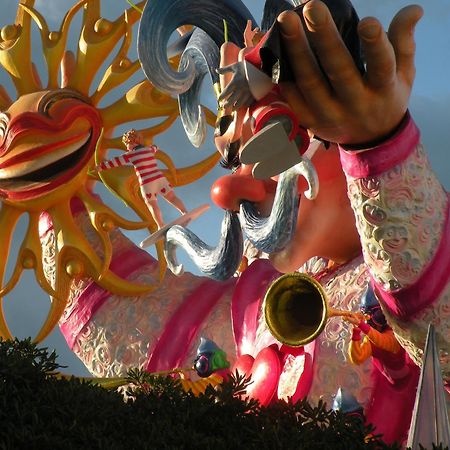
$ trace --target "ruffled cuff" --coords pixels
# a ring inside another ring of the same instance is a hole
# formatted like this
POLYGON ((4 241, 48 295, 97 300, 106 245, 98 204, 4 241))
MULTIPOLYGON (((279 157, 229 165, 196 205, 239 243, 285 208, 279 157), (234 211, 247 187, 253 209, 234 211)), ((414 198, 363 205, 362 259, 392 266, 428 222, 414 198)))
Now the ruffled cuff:
POLYGON ((363 149, 349 146, 339 146, 341 163, 345 173, 353 178, 365 178, 379 175, 383 173, 404 161, 412 153, 419 142, 420 138, 420 132, 416 125, 408 113, 405 117, 394 134, 382 142, 376 145, 367 147, 363 149))

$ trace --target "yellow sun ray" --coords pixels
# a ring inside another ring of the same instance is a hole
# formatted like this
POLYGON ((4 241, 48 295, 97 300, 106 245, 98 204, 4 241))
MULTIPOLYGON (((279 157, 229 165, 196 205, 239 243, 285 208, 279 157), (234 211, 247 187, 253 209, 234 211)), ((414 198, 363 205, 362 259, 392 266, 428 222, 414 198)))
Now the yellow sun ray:
POLYGON ((132 29, 128 19, 128 15, 125 11, 125 24, 126 30, 122 45, 112 63, 106 71, 96 91, 91 98, 95 106, 105 95, 131 77, 140 67, 139 61, 131 62, 127 56, 132 40, 132 29))
POLYGON ((121 98, 114 103, 100 110, 102 116, 105 129, 110 129, 124 122, 124 118, 127 118, 126 122, 130 122, 145 119, 149 119, 164 116, 168 116, 178 109, 178 105, 176 100, 167 95, 162 93, 155 88, 146 79, 133 87, 121 98))
MULTIPOLYGON (((158 124, 147 128, 138 130, 143 137, 146 143, 153 143, 154 136, 164 132, 173 124, 178 117, 179 114, 176 108, 167 118, 158 124)), ((104 137, 102 142, 101 147, 108 149, 117 149, 122 148, 122 138, 123 137, 119 136, 114 138, 108 138, 104 137)))
POLYGON ((99 68, 98 62, 106 59, 122 36, 126 34, 127 28, 138 20, 139 16, 127 11, 121 16, 113 22, 101 17, 100 16, 100 0, 90 0, 84 7, 85 11, 77 56, 77 66, 75 71, 69 81, 69 87, 73 88, 87 95, 91 84, 99 68))
POLYGON ((71 21, 75 15, 88 0, 82 0, 77 3, 68 11, 63 20, 59 32, 50 31, 44 17, 36 10, 23 4, 18 5, 27 12, 31 16, 38 26, 40 30, 44 57, 46 61, 48 70, 48 83, 47 87, 50 89, 58 87, 58 76, 60 64, 65 50, 71 21))
POLYGON ((13 272, 9 280, 6 284, 0 291, 0 296, 4 296, 14 289, 17 284, 24 269, 34 269, 37 282, 49 295, 56 295, 56 293, 46 278, 44 272, 42 262, 42 248, 39 241, 39 213, 29 213, 29 222, 26 234, 21 246, 13 272))
POLYGON ((114 274, 97 255, 89 243, 76 224, 72 216, 69 202, 58 204, 58 208, 50 208, 49 212, 52 218, 57 243, 58 257, 60 260, 57 265, 58 269, 57 276, 61 273, 66 272, 74 278, 88 277, 91 278, 104 288, 111 292, 121 295, 141 295, 150 291, 152 287, 130 283, 114 274))
MULTIPOLYGON (((16 88, 18 96, 39 90, 41 87, 35 77, 31 57, 31 18, 28 14, 24 15, 18 13, 16 23, 4 26, 1 30, 0 35, 0 63, 5 69, 10 76, 16 88)), ((23 2, 32 6, 33 2, 23 2)))
MULTIPOLYGON (((3 255, 4 261, 3 265, 0 265, 0 280, 3 284, 3 280, 6 267, 7 257, 6 257, 9 253, 14 230, 19 219, 23 212, 7 205, 3 204, 0 213, 0 230, 2 230, 2 239, 0 239, 0 254, 3 255)), ((3 299, 0 295, 0 336, 4 339, 11 339, 12 335, 5 320, 3 310, 3 299)))
POLYGON ((84 189, 78 193, 78 197, 83 203, 88 210, 91 223, 94 228, 97 232, 103 245, 104 255, 104 269, 99 275, 99 282, 104 277, 106 270, 111 264, 113 251, 111 242, 109 238, 109 234, 114 228, 118 227, 129 230, 136 230, 141 229, 149 225, 147 222, 135 222, 124 219, 117 214, 110 208, 96 200, 84 189))

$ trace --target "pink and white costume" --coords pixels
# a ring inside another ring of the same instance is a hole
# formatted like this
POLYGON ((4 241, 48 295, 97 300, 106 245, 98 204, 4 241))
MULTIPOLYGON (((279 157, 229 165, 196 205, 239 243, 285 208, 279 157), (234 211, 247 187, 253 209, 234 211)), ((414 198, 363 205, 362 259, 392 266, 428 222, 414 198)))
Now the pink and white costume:
MULTIPOLYGON (((340 149, 342 164, 348 180, 348 190, 363 248, 363 255, 339 267, 332 273, 324 271, 322 260, 314 258, 301 269, 316 277, 324 287, 331 307, 357 311, 368 282, 372 283, 389 324, 409 356, 405 357, 405 367, 411 374, 394 384, 368 360, 357 367, 348 361, 347 351, 351 338, 350 326, 338 318, 330 318, 321 336, 301 350, 293 350, 279 345, 269 333, 261 313, 262 299, 269 284, 279 275, 266 260, 257 260, 238 278, 221 283, 188 274, 176 278, 170 274, 158 285, 158 266, 150 255, 139 249, 117 231, 113 231, 114 258, 111 270, 134 281, 155 283, 156 289, 144 297, 127 298, 111 295, 87 279, 73 286, 70 303, 60 323, 61 330, 70 346, 96 376, 114 376, 125 373, 127 368, 138 365, 154 370, 170 369, 192 363, 200 334, 211 338, 226 351, 230 361, 247 353, 255 358, 270 347, 278 362, 268 372, 278 378, 273 388, 275 397, 299 399, 305 396, 314 403, 321 397, 330 406, 339 386, 350 391, 364 407, 367 419, 376 426, 376 433, 383 433, 387 442, 404 439, 409 426, 418 377, 417 366, 420 362, 428 324, 435 323, 444 378, 448 383, 450 372, 450 227, 448 197, 431 169, 420 141, 419 130, 408 116, 395 136, 375 148, 357 152, 340 149)), ((51 280, 55 237, 47 216, 43 216, 40 230, 51 280)), ((84 212, 80 209, 78 219, 92 242, 98 239, 84 212)))
POLYGON ((164 196, 173 189, 164 175, 158 167, 157 161, 155 155, 158 150, 157 146, 153 145, 149 147, 138 146, 129 151, 124 154, 103 162, 96 167, 99 171, 111 169, 112 168, 131 164, 134 168, 139 181, 140 188, 144 199, 151 199, 159 194, 164 196))

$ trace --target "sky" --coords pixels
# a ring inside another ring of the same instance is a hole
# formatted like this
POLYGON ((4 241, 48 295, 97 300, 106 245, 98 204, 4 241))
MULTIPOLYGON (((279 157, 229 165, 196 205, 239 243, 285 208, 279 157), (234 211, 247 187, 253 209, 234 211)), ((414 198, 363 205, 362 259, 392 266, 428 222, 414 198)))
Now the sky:
MULTIPOLYGON (((431 163, 445 188, 450 190, 450 160, 448 156, 450 149, 450 88, 447 83, 450 70, 450 3, 440 0, 422 0, 415 2, 423 7, 425 13, 417 28, 416 35, 417 50, 416 63, 416 79, 410 103, 411 114, 421 130, 423 142, 428 150, 431 163)), ((49 303, 48 296, 37 286, 32 272, 26 271, 20 283, 4 300, 5 315, 13 333, 20 338, 34 336, 45 319, 49 303)), ((211 246, 218 242, 218 231, 223 213, 212 204, 209 196, 210 186, 224 170, 218 167, 193 186, 178 188, 177 195, 181 196, 189 210, 205 202, 211 205, 211 209, 189 227, 211 246)), ((184 166, 200 160, 214 151, 211 130, 204 145, 199 149, 194 149, 184 135, 181 125, 177 122, 169 131, 155 139, 156 143, 173 158, 177 166, 184 166)), ((360 17, 376 16, 386 28, 397 11, 412 2, 400 0, 354 0, 353 3, 360 17)), ((57 328, 41 345, 53 350, 59 355, 58 362, 66 367, 63 371, 77 375, 89 375, 84 366, 70 350, 57 328)), ((51 30, 59 29, 62 17, 75 0, 36 0, 35 6, 46 19, 51 30)), ((112 20, 119 16, 128 5, 126 0, 102 0, 102 15, 112 20)), ((0 28, 14 21, 18 0, 2 0, 0 28)), ((134 220, 134 214, 105 190, 99 187, 99 191, 106 202, 124 216, 134 220)), ((260 0, 243 0, 257 21, 261 19, 264 2, 260 0)), ((25 230, 27 220, 21 220, 16 231, 11 258, 13 258, 25 230)), ((178 213, 161 199, 160 203, 166 222, 176 218, 178 213)), ((145 230, 125 234, 137 243, 147 236, 145 230)), ((76 40, 81 17, 79 12, 72 26, 71 41, 76 40)), ((179 250, 178 255, 188 270, 199 273, 179 250)), ((0 83, 10 90, 11 84, 4 74, 0 72, 0 83)), ((204 97, 205 102, 209 107, 214 104, 206 86, 204 97)), ((42 59, 38 46, 34 42, 33 50, 36 60, 42 59)))

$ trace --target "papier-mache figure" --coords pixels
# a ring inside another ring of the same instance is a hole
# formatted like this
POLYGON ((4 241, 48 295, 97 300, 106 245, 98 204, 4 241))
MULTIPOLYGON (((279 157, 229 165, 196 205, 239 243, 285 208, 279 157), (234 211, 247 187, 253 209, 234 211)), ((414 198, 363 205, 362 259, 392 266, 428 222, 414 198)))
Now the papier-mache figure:
MULTIPOLYGON (((166 243, 169 267, 177 266, 175 248, 185 249, 200 269, 221 279, 232 277, 241 261, 243 233, 268 258, 252 262, 231 288, 231 318, 236 350, 236 364, 255 377, 251 392, 263 393, 266 404, 274 398, 291 398, 294 402, 305 397, 314 402, 321 398, 330 403, 339 387, 351 392, 364 409, 365 417, 388 442, 405 440, 410 423, 418 379, 417 369, 400 380, 393 380, 375 367, 374 357, 357 365, 350 362, 347 352, 352 336, 352 326, 338 318, 331 318, 313 341, 295 349, 284 344, 270 333, 264 317, 263 299, 268 288, 281 273, 298 271, 306 273, 322 286, 330 308, 356 312, 369 285, 374 289, 386 320, 406 354, 401 370, 420 364, 429 322, 435 323, 444 381, 449 382, 449 314, 450 281, 448 197, 429 165, 417 128, 408 112, 408 103, 414 76, 414 44, 412 31, 423 11, 417 6, 405 8, 394 18, 387 34, 375 18, 366 18, 357 24, 351 2, 310 0, 295 10, 281 13, 271 34, 277 29, 284 57, 274 59, 281 66, 286 61, 292 76, 280 79, 278 86, 266 84, 269 90, 277 88, 301 127, 321 139, 309 156, 312 168, 297 178, 297 165, 276 176, 264 171, 264 179, 255 178, 255 164, 241 158, 247 144, 255 134, 251 119, 243 123, 248 109, 230 95, 219 114, 226 118, 219 121, 215 139, 219 151, 232 172, 217 179, 210 190, 213 201, 225 211, 218 247, 211 248, 187 231, 179 228, 167 232, 166 243), (354 30, 355 45, 362 43, 364 57, 367 63, 365 75, 346 41, 345 25, 354 30), (335 10, 344 14, 343 27, 336 27, 335 10), (320 180, 313 197, 306 195, 315 180, 320 180)), ((173 18, 174 12, 166 2, 156 0, 147 4, 141 22, 149 35, 155 35, 164 22, 161 14, 152 29, 153 11, 161 9, 174 26, 167 36, 184 20, 212 33, 223 28, 222 19, 231 24, 231 15, 218 10, 218 2, 202 1, 202 11, 208 10, 207 20, 185 8, 186 17, 173 18), (220 14, 214 28, 208 21, 220 14)), ((177 72, 156 62, 149 67, 146 54, 141 52, 141 62, 152 82, 151 68, 164 69, 158 76, 158 88, 171 92, 177 82, 188 84, 193 74, 177 72)), ((221 61, 222 68, 238 62, 243 43, 235 42, 235 53, 221 61)), ((223 94, 233 74, 225 72, 221 77, 223 94)), ((286 143, 280 140, 271 144, 275 153, 286 143)), ((219 4, 235 7, 241 2, 224 0, 219 4)), ((227 347, 210 333, 221 348, 227 347)), ((258 163, 271 159, 263 154, 258 163)), ((240 30, 245 31, 248 15, 240 30)))
POLYGON ((343 319, 353 324, 352 337, 348 350, 350 359, 354 364, 361 364, 372 356, 375 368, 381 372, 392 384, 399 383, 409 375, 410 371, 418 372, 418 367, 410 363, 404 364, 407 359, 406 352, 401 346, 392 330, 387 323, 378 301, 370 285, 361 299, 360 306, 360 312, 353 313, 351 316, 347 316, 343 319))
POLYGON ((117 167, 125 165, 132 165, 138 178, 140 188, 142 196, 159 229, 164 226, 162 215, 158 203, 157 195, 161 195, 182 214, 187 213, 187 209, 181 199, 177 197, 171 185, 159 168, 155 155, 158 150, 157 145, 145 146, 142 135, 134 129, 132 129, 123 134, 122 141, 126 147, 127 151, 122 155, 104 161, 96 167, 98 171, 108 170, 117 167))

